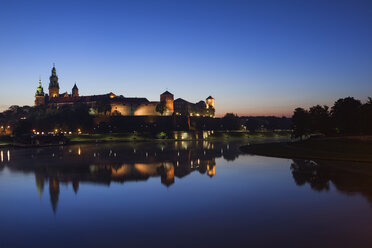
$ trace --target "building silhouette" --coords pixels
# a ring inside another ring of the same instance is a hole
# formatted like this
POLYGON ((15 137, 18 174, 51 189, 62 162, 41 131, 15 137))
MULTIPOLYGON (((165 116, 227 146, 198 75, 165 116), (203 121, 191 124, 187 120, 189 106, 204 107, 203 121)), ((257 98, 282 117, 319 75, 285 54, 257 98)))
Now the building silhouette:
POLYGON ((103 114, 129 116, 158 116, 162 114, 156 111, 156 106, 160 103, 164 103, 166 109, 162 115, 168 116, 175 114, 180 115, 203 116, 214 117, 215 109, 214 98, 210 96, 206 100, 194 104, 180 98, 174 101, 174 95, 168 91, 166 91, 160 95, 160 101, 150 101, 146 98, 130 97, 119 96, 111 92, 106 94, 86 96, 80 96, 78 87, 75 82, 70 95, 68 92, 60 93, 60 85, 55 66, 53 66, 49 80, 48 94, 46 94, 43 89, 41 80, 39 80, 39 84, 36 90, 35 97, 35 106, 58 106, 70 104, 81 103, 88 104, 91 108, 93 114, 98 115, 103 114), (104 112, 98 110, 102 104, 105 105, 110 105, 110 111, 104 112))

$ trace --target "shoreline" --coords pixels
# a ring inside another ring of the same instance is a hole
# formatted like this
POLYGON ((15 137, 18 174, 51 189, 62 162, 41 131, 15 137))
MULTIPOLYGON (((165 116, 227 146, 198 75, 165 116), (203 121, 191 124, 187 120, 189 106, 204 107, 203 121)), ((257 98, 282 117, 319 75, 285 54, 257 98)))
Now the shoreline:
MULTIPOLYGON (((69 139, 68 143, 62 145, 90 144, 116 143, 139 142, 198 142, 207 141, 211 142, 234 141, 240 141, 244 142, 255 141, 266 141, 270 139, 277 140, 289 140, 290 138, 289 134, 273 133, 253 133, 255 134, 244 132, 216 132, 215 134, 210 136, 206 138, 199 139, 193 138, 175 139, 177 138, 159 138, 155 136, 144 133, 139 133, 135 134, 131 133, 113 134, 90 134, 74 135, 70 135, 64 136, 69 139)), ((13 142, 7 141, 9 142, 3 142, 0 144, 0 148, 14 147, 21 148, 47 147, 52 146, 59 146, 59 144, 33 145, 16 146, 13 142)))
POLYGON ((346 161, 353 162, 372 163, 372 137, 358 136, 344 137, 325 138, 311 139, 303 141, 291 142, 268 143, 260 144, 253 144, 240 147, 241 151, 247 154, 271 157, 294 159, 321 160, 346 161))

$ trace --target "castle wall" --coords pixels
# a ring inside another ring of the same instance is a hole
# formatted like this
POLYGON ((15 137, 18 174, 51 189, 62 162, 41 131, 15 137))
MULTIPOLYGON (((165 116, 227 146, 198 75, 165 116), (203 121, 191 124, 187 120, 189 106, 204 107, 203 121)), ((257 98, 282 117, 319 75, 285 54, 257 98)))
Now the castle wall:
MULTIPOLYGON (((124 116, 128 116, 132 115, 132 109, 131 104, 115 103, 111 103, 111 115, 117 113, 124 116)), ((136 105, 135 108, 137 107, 136 105)))
POLYGON ((144 116, 148 115, 157 116, 161 114, 157 112, 156 111, 156 105, 160 103, 158 102, 149 102, 151 103, 146 103, 140 104, 134 112, 134 115, 137 116, 144 116))

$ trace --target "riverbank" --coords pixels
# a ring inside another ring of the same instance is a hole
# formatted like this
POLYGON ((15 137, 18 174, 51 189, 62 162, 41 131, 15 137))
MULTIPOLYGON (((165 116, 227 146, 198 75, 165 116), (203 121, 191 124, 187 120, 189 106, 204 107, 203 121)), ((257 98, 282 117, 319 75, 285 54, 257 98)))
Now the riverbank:
POLYGON ((236 140, 245 140, 265 138, 279 138, 290 139, 290 133, 286 132, 277 132, 255 133, 241 132, 237 131, 227 132, 216 132, 210 131, 207 137, 203 137, 201 134, 198 138, 193 135, 191 135, 187 132, 183 132, 179 131, 175 136, 168 134, 162 132, 157 134, 147 133, 134 132, 130 133, 106 134, 92 134, 74 135, 70 135, 66 136, 72 144, 81 143, 90 143, 113 142, 143 141, 159 141, 163 140, 170 141, 178 141, 180 140, 185 141, 202 140, 213 141, 236 140))
POLYGON ((372 136, 352 136, 350 137, 320 138, 306 140, 304 141, 275 143, 255 144, 240 147, 242 151, 248 154, 275 157, 295 159, 329 160, 363 162, 372 162, 372 136))
POLYGON ((11 136, 7 135, 2 135, 4 136, 0 136, 0 147, 5 147, 13 145, 13 138, 11 136))
MULTIPOLYGON (((205 131, 208 135, 200 133, 196 135, 195 132, 188 132, 180 131, 176 133, 163 133, 165 132, 155 133, 136 132, 124 133, 98 134, 94 134, 64 135, 69 140, 69 144, 101 143, 114 142, 133 142, 138 141, 142 142, 149 141, 188 141, 201 140, 217 142, 220 141, 237 141, 242 140, 242 141, 258 143, 264 142, 268 142, 271 138, 278 141, 285 141, 290 139, 290 132, 272 132, 252 133, 241 131, 205 131)), ((0 136, 0 147, 9 146, 13 146, 13 137, 9 136, 0 136)))

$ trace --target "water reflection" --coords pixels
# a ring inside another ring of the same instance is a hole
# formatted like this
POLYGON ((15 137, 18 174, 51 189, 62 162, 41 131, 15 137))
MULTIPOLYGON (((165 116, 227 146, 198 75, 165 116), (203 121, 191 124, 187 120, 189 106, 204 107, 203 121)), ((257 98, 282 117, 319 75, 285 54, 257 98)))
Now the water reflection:
MULTIPOLYGON (((170 187, 183 178, 194 172, 204 175, 208 178, 213 178, 219 170, 216 166, 216 159, 221 158, 227 161, 234 161, 242 154, 239 148, 242 144, 238 142, 234 143, 216 142, 183 142, 155 143, 96 144, 61 147, 52 147, 33 149, 13 149, 0 151, 0 171, 6 168, 11 172, 34 173, 37 192, 41 198, 44 192, 44 188, 48 187, 51 205, 54 212, 57 212, 60 193, 60 185, 71 185, 74 192, 78 194, 80 184, 85 182, 108 186, 112 183, 143 182, 151 178, 157 178, 162 185, 170 187)), ((372 167, 361 164, 323 161, 293 160, 290 169, 296 186, 310 185, 311 190, 318 191, 328 191, 333 185, 340 192, 344 194, 352 194, 359 193, 367 198, 372 206, 372 167)))
POLYGON ((321 161, 299 160, 294 160, 290 167, 294 181, 295 181, 296 185, 301 186, 308 184, 314 191, 329 191, 332 184, 340 192, 349 195, 360 194, 367 198, 372 207, 372 165, 363 163, 349 162, 321 161))
POLYGON ((12 155, 14 159, 10 161, 10 151, 7 152, 7 160, 1 163, 2 167, 6 166, 9 170, 14 172, 18 171, 35 174, 35 181, 38 194, 42 197, 45 185, 48 181, 50 198, 53 211, 57 210, 60 191, 60 184, 71 185, 76 194, 81 182, 109 185, 113 182, 122 183, 132 181, 136 182, 145 181, 152 177, 160 177, 160 183, 167 187, 171 186, 176 182, 175 178, 182 178, 195 171, 213 178, 216 174, 216 158, 222 157, 228 160, 233 160, 241 154, 239 148, 241 144, 233 143, 228 146, 224 143, 216 143, 212 145, 208 142, 189 142, 183 141, 168 143, 138 143, 87 145, 83 145, 63 147, 50 147, 34 149, 12 149, 12 155))

